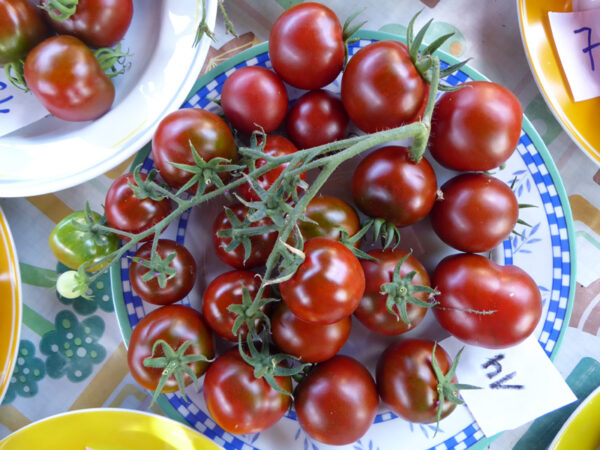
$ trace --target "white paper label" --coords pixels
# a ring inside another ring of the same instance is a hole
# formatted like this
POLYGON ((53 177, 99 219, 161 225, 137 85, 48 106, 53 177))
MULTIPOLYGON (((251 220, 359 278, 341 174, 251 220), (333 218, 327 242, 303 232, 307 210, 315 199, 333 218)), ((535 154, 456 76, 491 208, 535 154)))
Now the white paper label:
POLYGON ((31 92, 25 93, 16 88, 10 84, 5 75, 3 68, 0 66, 0 137, 35 122, 49 114, 31 92))
POLYGON ((600 9, 589 10, 566 13, 548 12, 552 33, 559 57, 575 102, 600 97, 600 9))
POLYGON ((531 336, 518 345, 504 349, 487 349, 466 345, 454 337, 447 338, 439 344, 454 358, 460 349, 465 347, 458 365, 456 373, 459 383, 480 386, 479 390, 461 390, 460 394, 485 435, 492 436, 503 431, 516 428, 556 409, 575 401, 576 397, 573 393, 534 337, 531 336))

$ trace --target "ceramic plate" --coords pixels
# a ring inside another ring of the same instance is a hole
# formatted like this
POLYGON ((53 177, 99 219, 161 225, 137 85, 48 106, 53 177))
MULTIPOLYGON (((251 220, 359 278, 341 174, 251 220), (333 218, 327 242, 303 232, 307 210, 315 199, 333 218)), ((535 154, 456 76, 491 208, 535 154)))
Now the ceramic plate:
POLYGON ((600 106, 600 98, 579 102, 574 102, 557 54, 548 19, 548 12, 568 12, 572 10, 572 0, 517 0, 521 34, 528 60, 536 81, 547 103, 557 119, 564 129, 584 152, 599 165, 600 163, 600 130, 595 119, 600 106))
POLYGON ((16 251, 8 225, 1 208, 0 209, 0 404, 9 386, 17 355, 21 325, 22 310, 20 277, 16 251))
POLYGON ((584 449, 596 449, 600 448, 600 387, 598 387, 582 402, 565 423, 551 444, 550 449, 555 450, 584 449))
MULTIPOLYGON (((134 0, 134 16, 130 27, 123 41, 123 48, 132 53, 131 66, 125 74, 114 79, 116 96, 112 109, 98 120, 87 122, 66 122, 50 116, 0 138, 0 197, 20 197, 56 191, 82 183, 111 169, 139 150, 151 137, 161 118, 181 105, 197 78, 207 54, 211 41, 205 37, 197 47, 193 47, 196 27, 201 16, 201 2, 197 0, 134 0)), ((213 29, 216 16, 217 0, 207 0, 208 24, 213 29)), ((3 103, 5 110, 19 108, 19 99, 16 95, 12 101, 3 103)))
MULTIPOLYGON (((503 170, 497 171, 496 176, 508 184, 515 180, 514 189, 520 203, 536 204, 537 208, 524 209, 521 215, 532 227, 518 230, 522 235, 508 239, 492 253, 498 263, 519 265, 533 276, 540 288, 544 303, 543 316, 535 332, 541 346, 551 358, 556 354, 569 319, 574 289, 574 243, 572 219, 566 194, 557 171, 542 141, 526 118, 518 146, 503 170)), ((460 407, 441 423, 441 431, 433 438, 434 425, 416 425, 403 421, 382 406, 371 429, 359 442, 342 448, 355 449, 398 449, 398 436, 402 436, 404 448, 419 449, 434 447, 441 449, 470 446, 483 439, 483 434, 465 407, 460 407)), ((179 394, 162 396, 161 406, 171 415, 185 421, 228 449, 318 449, 326 447, 309 438, 300 428, 292 410, 275 427, 254 435, 234 436, 220 429, 208 416, 202 393, 190 390, 191 403, 186 403, 179 394)), ((231 270, 214 256, 211 233, 213 221, 222 206, 219 202, 211 202, 186 213, 167 230, 168 236, 186 245, 195 256, 200 270, 194 291, 183 302, 198 308, 201 304, 201 296, 209 282, 221 273, 231 270)), ((271 67, 265 43, 244 52, 205 75, 194 88, 194 93, 183 106, 204 108, 217 112, 219 107, 208 99, 219 98, 225 78, 238 68, 251 65, 271 67)), ((132 293, 128 277, 129 254, 124 257, 119 266, 114 265, 111 274, 114 300, 125 342, 129 342, 132 328, 153 308, 132 293)), ((412 250, 430 272, 443 256, 454 252, 435 237, 427 219, 402 230, 401 248, 412 250)), ((394 338, 376 336, 355 320, 351 336, 341 352, 355 356, 372 370, 381 352, 394 338), (369 341, 368 349, 363 343, 369 341)), ((348 184, 357 161, 343 163, 324 187, 323 192, 351 201, 348 184)), ((446 335, 429 312, 423 323, 410 332, 410 336, 443 339, 446 335)), ((400 38, 386 33, 361 31, 359 41, 350 47, 351 55, 375 40, 400 38)), ((445 80, 453 85, 472 79, 486 79, 472 69, 467 68, 445 80)), ((433 165, 440 185, 453 174, 429 159, 433 165)), ((143 173, 154 167, 147 147, 137 160, 143 164, 143 173)), ((304 91, 289 88, 290 99, 298 98, 304 91)), ((326 88, 339 94, 339 78, 326 88)), ((445 54, 439 54, 445 63, 453 64, 457 60, 445 54)))
POLYGON ((47 450, 148 450, 152 449, 171 450, 218 450, 219 447, 202 435, 176 421, 152 414, 121 409, 104 408, 75 411, 57 415, 47 418, 24 427, 0 441, 0 450, 42 449, 47 450))

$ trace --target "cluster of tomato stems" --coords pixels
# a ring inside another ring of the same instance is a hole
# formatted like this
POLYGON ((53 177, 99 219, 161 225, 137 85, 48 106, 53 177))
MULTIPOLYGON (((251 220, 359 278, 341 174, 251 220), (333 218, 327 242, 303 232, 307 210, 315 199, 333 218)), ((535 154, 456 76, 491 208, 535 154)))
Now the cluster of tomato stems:
MULTIPOLYGON (((264 154, 265 132, 255 132, 250 139, 250 146, 238 148, 243 164, 234 164, 222 157, 204 162, 190 143, 195 165, 172 164, 193 174, 190 181, 174 193, 167 187, 154 181, 156 173, 153 169, 143 181, 138 166, 134 172, 134 181, 130 186, 138 198, 170 199, 177 205, 170 214, 154 226, 138 234, 126 232, 106 226, 104 222, 95 222, 88 213, 90 233, 114 233, 125 241, 120 248, 99 260, 86 262, 69 275, 73 282, 67 287, 75 293, 86 297, 89 285, 137 244, 153 235, 151 260, 143 262, 154 274, 162 286, 170 276, 159 273, 168 265, 167 257, 163 261, 156 251, 160 235, 172 221, 191 208, 222 195, 228 196, 243 184, 249 183, 260 197, 259 201, 248 202, 234 193, 235 197, 250 209, 243 223, 226 207, 232 228, 221 232, 221 237, 231 238, 228 251, 242 244, 247 259, 251 250, 251 236, 277 231, 278 238, 266 262, 260 286, 253 299, 244 287, 242 305, 231 305, 229 310, 238 315, 233 328, 242 358, 254 368, 254 375, 267 381, 271 387, 285 395, 293 395, 279 387, 275 376, 293 376, 298 382, 309 370, 311 365, 301 363, 292 355, 271 353, 269 343, 270 320, 261 309, 263 305, 280 299, 263 297, 266 288, 290 279, 304 259, 303 240, 298 225, 298 221, 311 221, 304 214, 308 205, 340 164, 376 146, 399 140, 413 139, 409 150, 412 161, 420 161, 426 149, 437 91, 456 89, 440 84, 440 78, 460 69, 467 61, 462 62, 441 71, 439 58, 433 54, 451 35, 442 36, 419 52, 422 42, 431 20, 413 37, 414 16, 407 29, 407 42, 413 63, 431 87, 422 120, 395 128, 350 138, 276 157, 264 154), (267 191, 257 184, 258 177, 281 165, 287 165, 279 177, 267 191), (301 179, 301 175, 313 169, 320 169, 319 174, 310 186, 301 179), (265 218, 271 219, 272 225, 251 226, 255 222, 265 218), (225 173, 233 175, 233 180, 225 184, 220 177, 225 173), (248 328, 245 340, 238 329, 245 324, 248 328), (264 325, 260 332, 254 326, 256 319, 260 319, 264 325), (92 274, 87 272, 98 265, 105 268, 92 274), (256 168, 257 159, 266 159, 266 164, 256 168), (196 185, 196 193, 192 196, 186 191, 196 185), (298 186, 303 192, 301 196, 298 192, 298 186)), ((157 398, 167 380, 173 375, 184 393, 183 372, 187 373, 197 385, 198 380, 188 364, 198 361, 209 361, 202 355, 185 355, 189 343, 175 350, 162 340, 154 343, 152 355, 143 362, 146 367, 163 368, 163 376, 154 394, 153 401, 157 398), (160 345, 164 356, 153 356, 160 345)), ((411 274, 400 277, 400 261, 396 268, 392 281, 382 287, 382 292, 388 295, 387 309, 408 324, 406 306, 407 302, 430 308, 437 304, 432 298, 436 291, 428 287, 413 287, 411 274), (413 296, 418 292, 427 292, 431 295, 427 303, 413 296)), ((434 348, 432 359, 433 370, 438 380, 438 424, 445 399, 461 405, 457 390, 474 387, 451 383, 462 351, 456 357, 448 373, 443 374, 436 361, 434 348)), ((398 229, 374 218, 352 238, 342 231, 342 242, 359 257, 372 258, 353 245, 373 226, 376 236, 382 228, 388 234, 384 248, 399 236, 398 229)))

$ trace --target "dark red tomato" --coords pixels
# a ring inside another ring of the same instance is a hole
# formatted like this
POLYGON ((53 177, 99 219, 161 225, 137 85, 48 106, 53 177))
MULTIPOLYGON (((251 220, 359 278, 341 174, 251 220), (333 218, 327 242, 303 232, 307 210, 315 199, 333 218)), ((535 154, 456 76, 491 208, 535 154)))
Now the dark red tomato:
POLYGON ((289 137, 299 148, 304 149, 326 144, 344 138, 348 129, 349 119, 340 99, 328 91, 316 90, 305 94, 294 103, 287 115, 286 126, 289 137))
MULTIPOLYGON (((275 135, 268 135, 266 141, 264 151, 266 155, 275 157, 293 154, 298 150, 291 141, 281 136, 275 135)), ((263 189, 268 190, 278 178, 289 164, 285 163, 258 177, 257 182, 263 189)), ((250 185, 246 183, 239 187, 240 196, 249 201, 257 201, 261 199, 250 185)), ((262 167, 268 162, 261 158, 256 161, 256 168, 262 167)), ((303 173, 301 177, 303 180, 307 177, 303 173)))
MULTIPOLYGON (((223 338, 233 342, 238 342, 238 336, 233 334, 232 329, 238 315, 226 309, 233 304, 242 304, 242 287, 244 285, 253 299, 260 286, 261 282, 254 272, 243 270, 235 270, 220 275, 209 284, 203 296, 203 315, 207 323, 215 333, 223 338)), ((247 336, 248 328, 244 323, 238 331, 238 335, 247 336)), ((270 297, 270 290, 266 289, 264 293, 264 297, 270 297)), ((255 323, 256 328, 259 330, 261 323, 255 323)))
POLYGON ((362 130, 369 133, 395 127, 415 121, 426 94, 426 83, 414 67, 405 45, 395 41, 380 41, 371 44, 357 52, 350 60, 344 72, 341 89, 342 99, 345 108, 351 120, 362 130))
POLYGON ((348 316, 335 323, 323 325, 306 322, 301 320, 291 312, 282 301, 271 316, 271 330, 273 341, 281 351, 297 357, 302 361, 308 363, 316 363, 325 361, 335 356, 345 343, 351 331, 351 317, 348 316))
POLYGON ((69 121, 86 121, 95 119, 106 113, 111 107, 114 100, 115 90, 111 80, 103 71, 98 61, 91 50, 81 41, 75 37, 63 35, 49 38, 39 44, 29 52, 25 61, 24 70, 25 80, 29 88, 35 96, 50 113, 61 119, 69 121))
MULTIPOLYGON (((420 423, 429 423, 436 422, 439 398, 437 391, 438 382, 433 368, 432 361, 434 342, 420 339, 408 339, 391 344, 383 353, 378 361, 376 372, 377 388, 383 402, 390 406, 393 412, 408 421, 420 423)), ((437 345, 435 351, 435 359, 443 374, 447 374, 452 364, 450 357, 442 347, 437 345)), ((442 418, 446 417, 454 410, 456 405, 445 399, 442 409, 442 418)), ((456 376, 451 382, 456 382, 456 376)))
POLYGON ((237 130, 248 135, 262 127, 265 133, 269 133, 275 130, 282 123, 287 111, 288 99, 286 88, 280 78, 273 72, 263 67, 255 66, 247 66, 234 71, 226 80, 223 86, 221 97, 221 102, 225 116, 237 130))
MULTIPOLYGON (((129 278, 133 289, 137 295, 147 302, 157 305, 168 305, 183 299, 193 288, 196 276, 196 263, 190 252, 182 245, 173 240, 165 239, 159 239, 156 250, 162 260, 173 253, 177 254, 169 266, 176 271, 173 277, 167 279, 165 287, 160 287, 158 279, 155 277, 147 281, 142 280, 144 276, 150 269, 132 260, 129 270, 129 278)), ((150 261, 152 252, 152 242, 147 242, 135 252, 135 257, 150 261)))
POLYGON ((480 81, 466 83, 464 88, 444 94, 436 104, 433 114, 429 148, 433 157, 442 165, 451 169, 463 171, 486 171, 497 167, 506 161, 514 151, 519 141, 523 115, 521 106, 516 96, 507 89, 495 83, 480 81))
POLYGON ((461 340, 467 343, 487 348, 503 348, 513 346, 527 338, 534 330, 541 316, 542 304, 540 292, 534 280, 524 271, 516 266, 501 266, 480 255, 472 254, 457 254, 445 258, 437 266, 432 276, 432 283, 441 293, 435 297, 440 306, 434 308, 435 315, 442 327, 461 340))
MULTIPOLYGON (((208 359, 214 358, 214 354, 212 337, 201 316, 197 311, 190 307, 182 305, 170 305, 156 309, 143 318, 133 329, 128 349, 128 362, 131 373, 135 380, 146 389, 155 391, 164 369, 145 367, 143 363, 144 359, 152 356, 152 347, 157 340, 165 340, 175 351, 187 341, 193 342, 184 355, 201 354, 208 359)), ((189 365, 198 378, 205 373, 209 364, 205 362, 196 362, 189 365)), ((170 393, 178 390, 178 384, 172 376, 163 388, 161 393, 170 393)), ((153 357, 164 357, 162 346, 158 345, 153 357)), ((184 371, 184 384, 189 385, 194 380, 184 371)))
MULTIPOLYGON (((205 162, 217 157, 225 158, 233 162, 237 161, 237 150, 232 133, 226 123, 216 114, 197 108, 184 108, 171 113, 160 122, 152 140, 152 157, 163 179, 172 187, 179 188, 185 185, 192 177, 192 173, 175 167, 170 163, 175 163, 195 166, 193 155, 190 142, 205 162)), ((229 180, 229 175, 224 173, 220 178, 225 182, 229 180)), ((190 189, 191 193, 196 193, 196 186, 190 189)))
POLYGON ((355 442, 364 435, 372 424, 377 412, 379 400, 375 383, 371 375, 365 367, 353 358, 343 355, 338 355, 327 361, 320 364, 298 385, 295 394, 295 405, 298 421, 303 429, 314 439, 329 445, 343 445, 355 442))
POLYGON ((322 4, 311 2, 299 4, 288 9, 279 17, 271 29, 269 39, 269 55, 274 69, 283 80, 292 86, 302 89, 316 89, 331 83, 339 74, 343 67, 345 56, 345 47, 342 27, 335 13, 330 9, 322 4))
POLYGON ((291 279, 280 284, 281 297, 293 313, 302 320, 320 324, 329 324, 337 322, 352 314, 358 305, 363 294, 365 286, 364 275, 359 261, 351 251, 339 242, 325 238, 313 238, 306 242, 304 248, 305 259, 291 279))
POLYGON ((339 228, 345 229, 349 236, 352 236, 360 230, 360 220, 356 212, 352 206, 343 200, 332 196, 316 196, 308 203, 305 213, 306 217, 318 223, 305 222, 303 221, 299 222, 299 227, 304 239, 310 239, 316 237, 324 237, 334 240, 340 240, 341 234, 339 228))
MULTIPOLYGON (((232 240, 229 238, 223 238, 216 236, 219 231, 231 228, 231 224, 225 212, 223 210, 217 217, 213 226, 213 243, 218 257, 227 264, 237 269, 250 269, 264 264, 268 258, 275 244, 278 235, 276 231, 255 236, 250 237, 252 250, 248 259, 244 262, 245 251, 243 245, 237 246, 234 250, 228 251, 227 247, 232 240)), ((242 222, 248 213, 248 207, 240 204, 228 206, 238 218, 242 222)), ((270 219, 266 218, 252 224, 251 227, 265 226, 273 224, 270 219)))
MULTIPOLYGON (((381 286, 392 281, 394 270, 401 259, 408 253, 399 249, 393 250, 374 250, 367 253, 378 260, 377 261, 361 260, 366 282, 364 295, 354 314, 366 327, 375 332, 386 335, 398 335, 406 332, 417 326, 423 319, 427 311, 426 308, 407 303, 407 313, 410 323, 409 325, 387 310, 386 305, 387 295, 381 294, 381 286)), ((400 269, 400 273, 403 277, 412 271, 416 272, 411 284, 415 285, 430 286, 430 279, 424 266, 411 254, 403 263, 400 269)), ((419 300, 428 301, 428 294, 424 292, 414 294, 419 300)), ((398 312, 397 306, 393 308, 398 312)))
POLYGON ((361 161, 353 174, 352 185, 353 198, 359 209, 369 216, 382 218, 400 227, 410 225, 424 218, 433 207, 436 197, 437 183, 434 171, 428 161, 424 158, 418 163, 411 162, 407 149, 403 147, 389 146, 374 151, 361 161))
POLYGON ((17 61, 25 57, 28 51, 44 39, 48 32, 47 28, 36 7, 27 0, 0 0, 0 66, 17 61))
POLYGON ((465 173, 452 178, 441 187, 443 197, 435 203, 430 215, 432 226, 437 235, 447 244, 461 251, 476 253, 488 251, 500 244, 512 231, 518 219, 519 209, 517 199, 509 187, 498 179, 483 173, 465 173))
MULTIPOLYGON (((88 45, 95 48, 106 47, 111 47, 118 43, 124 36, 130 25, 133 14, 133 5, 132 0, 79 0, 74 14, 66 20, 59 21, 52 19, 47 11, 45 11, 48 21, 57 33, 71 35, 80 39, 88 45)), ((48 0, 43 0, 44 4, 48 0)))
MULTIPOLYGON (((243 434, 260 432, 276 423, 287 411, 291 402, 291 397, 275 390, 262 378, 257 379, 254 375, 254 368, 246 363, 241 357, 237 348, 233 348, 219 357, 209 368, 204 379, 203 389, 204 397, 210 415, 221 428, 233 434, 243 434)), ((279 386, 287 392, 291 392, 292 387, 291 378, 279 376, 274 378, 279 386)))
MULTIPOLYGON (((140 233, 154 226, 168 215, 171 211, 171 206, 169 200, 165 199, 158 201, 147 198, 141 199, 136 197, 129 184, 136 186, 133 174, 129 173, 117 178, 111 185, 107 193, 105 201, 105 213, 108 225, 113 228, 123 231, 136 234, 140 233)), ((146 179, 146 174, 140 174, 142 181, 146 179)), ((148 236, 146 240, 151 238, 153 236, 148 236)), ((127 240, 126 236, 121 238, 127 240)))

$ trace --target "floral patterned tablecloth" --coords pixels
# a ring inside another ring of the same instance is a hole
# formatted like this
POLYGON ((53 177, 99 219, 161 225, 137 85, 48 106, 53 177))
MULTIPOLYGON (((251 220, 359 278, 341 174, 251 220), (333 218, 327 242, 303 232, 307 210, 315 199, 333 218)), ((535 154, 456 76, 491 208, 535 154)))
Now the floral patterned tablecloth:
MULTIPOLYGON (((131 159, 105 174, 77 187, 51 194, 26 198, 0 200, 13 233, 21 266, 24 305, 23 322, 18 361, 9 389, 0 410, 0 438, 34 421, 60 412, 91 407, 118 407, 161 412, 156 405, 150 408, 150 394, 135 383, 128 372, 125 349, 115 316, 107 276, 95 282, 93 300, 59 298, 49 282, 51 273, 65 268, 57 264, 47 245, 47 238, 55 223, 70 212, 81 209, 88 200, 93 209, 101 211, 105 194, 112 180, 129 169, 131 159)), ((343 19, 359 8, 366 7, 363 15, 368 21, 364 28, 404 34, 407 21, 420 9, 424 10, 419 21, 435 18, 428 40, 451 31, 456 34, 443 48, 458 58, 473 58, 469 64, 491 79, 509 88, 518 96, 526 114, 540 133, 558 167, 567 191, 575 223, 578 273, 574 305, 569 325, 555 364, 580 398, 600 384, 600 232, 600 170, 565 134, 547 107, 535 83, 526 60, 520 36, 516 4, 508 0, 326 0, 327 4, 343 19)), ((238 33, 238 38, 225 33, 222 18, 218 21, 216 42, 210 50, 204 72, 231 56, 268 38, 268 30, 280 13, 300 0, 226 0, 225 5, 238 33)), ((492 444, 492 448, 545 448, 568 411, 505 433, 492 444)))

